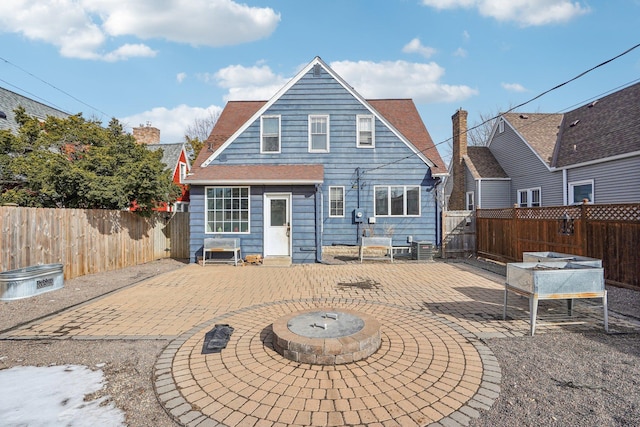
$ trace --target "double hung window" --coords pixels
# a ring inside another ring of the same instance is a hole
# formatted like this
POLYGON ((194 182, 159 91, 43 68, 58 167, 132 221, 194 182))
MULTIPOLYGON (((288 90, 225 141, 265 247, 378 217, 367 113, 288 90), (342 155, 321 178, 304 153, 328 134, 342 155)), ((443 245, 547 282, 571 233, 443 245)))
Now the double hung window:
POLYGON ((310 115, 308 120, 309 126, 309 152, 329 152, 329 115, 310 115))
POLYGON ((376 186, 375 189, 374 211, 376 216, 420 216, 420 186, 376 186))
POLYGON ((357 115, 357 147, 369 148, 373 148, 375 145, 375 138, 374 119, 374 115, 357 115))
POLYGON ((541 188, 531 188, 529 189, 518 190, 518 207, 537 207, 541 206, 541 188))
POLYGON ((280 144, 280 116, 261 116, 261 153, 280 153, 281 149, 280 144))
POLYGON ((344 202, 344 187, 329 187, 329 217, 343 217, 345 213, 344 202))

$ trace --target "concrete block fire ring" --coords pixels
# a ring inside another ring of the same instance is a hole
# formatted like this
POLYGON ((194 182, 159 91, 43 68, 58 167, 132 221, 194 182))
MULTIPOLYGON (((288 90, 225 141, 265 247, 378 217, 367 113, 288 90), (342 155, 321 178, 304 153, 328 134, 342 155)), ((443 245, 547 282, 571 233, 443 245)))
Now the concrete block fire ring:
POLYGON ((333 365, 349 363, 364 359, 374 353, 380 348, 381 340, 380 323, 371 315, 350 310, 326 308, 314 308, 291 313, 281 317, 272 324, 274 349, 285 358, 296 362, 320 365, 333 365))

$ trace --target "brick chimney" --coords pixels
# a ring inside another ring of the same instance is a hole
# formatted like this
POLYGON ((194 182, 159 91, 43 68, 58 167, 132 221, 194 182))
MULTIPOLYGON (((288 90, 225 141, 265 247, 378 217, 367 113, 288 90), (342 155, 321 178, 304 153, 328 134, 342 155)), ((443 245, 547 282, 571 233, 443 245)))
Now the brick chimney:
POLYGON ((158 128, 152 127, 149 121, 144 127, 142 124, 138 127, 133 127, 133 135, 136 140, 138 144, 160 144, 160 131, 158 128))
POLYGON ((465 201, 466 196, 465 185, 465 170, 463 157, 467 155, 467 111, 460 109, 452 116, 453 138, 452 169, 453 177, 453 186, 448 205, 448 210, 466 210, 465 201))

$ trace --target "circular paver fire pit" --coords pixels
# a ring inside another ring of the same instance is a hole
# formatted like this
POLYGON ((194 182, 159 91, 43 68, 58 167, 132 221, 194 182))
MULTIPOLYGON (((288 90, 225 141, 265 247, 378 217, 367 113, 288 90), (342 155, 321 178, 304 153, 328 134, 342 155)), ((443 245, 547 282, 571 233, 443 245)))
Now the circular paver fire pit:
POLYGON ((375 318, 368 314, 342 309, 337 310, 329 309, 310 309, 289 314, 280 318, 273 323, 273 348, 287 359, 297 362, 321 365, 332 365, 349 363, 364 359, 377 351, 381 344, 380 324, 375 318))

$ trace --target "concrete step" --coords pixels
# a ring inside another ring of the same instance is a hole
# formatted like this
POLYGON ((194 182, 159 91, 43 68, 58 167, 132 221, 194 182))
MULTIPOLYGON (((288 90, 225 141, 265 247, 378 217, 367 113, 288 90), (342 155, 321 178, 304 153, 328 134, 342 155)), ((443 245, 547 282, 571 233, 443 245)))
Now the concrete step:
POLYGON ((263 265, 266 266, 278 266, 287 267, 292 265, 292 261, 290 256, 268 256, 263 259, 263 265))

